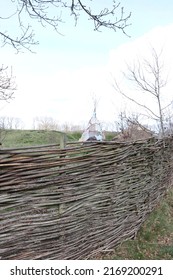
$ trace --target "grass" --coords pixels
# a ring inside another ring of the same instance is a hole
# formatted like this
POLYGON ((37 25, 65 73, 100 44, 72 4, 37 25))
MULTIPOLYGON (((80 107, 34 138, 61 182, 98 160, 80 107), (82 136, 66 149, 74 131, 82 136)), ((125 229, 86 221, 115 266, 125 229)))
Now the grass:
POLYGON ((160 203, 155 210, 151 213, 146 221, 142 226, 137 235, 135 239, 126 241, 121 244, 115 248, 114 252, 110 254, 99 256, 99 259, 120 260, 126 259, 130 260, 163 260, 161 259, 169 260, 173 260, 173 187, 167 193, 164 199, 160 203))
MULTIPOLYGON (((0 143, 2 143, 2 147, 6 148, 11 147, 20 147, 36 145, 52 144, 59 143, 60 141, 60 135, 65 134, 62 132, 58 131, 38 130, 16 130, 12 129, 14 130, 4 130, 0 131, 0 143)), ((68 142, 72 141, 78 141, 83 133, 80 131, 75 131, 73 132, 69 132, 65 133, 66 137, 68 142)), ((106 137, 106 140, 110 140, 117 134, 114 132, 107 132, 105 133, 106 137)))
POLYGON ((108 131, 106 132, 105 133, 105 140, 108 141, 112 140, 116 135, 117 137, 117 132, 112 132, 108 131))
POLYGON ((2 143, 2 147, 19 147, 30 146, 51 144, 60 143, 60 137, 63 133, 62 132, 54 131, 33 130, 2 130, 0 134, 0 142, 2 143))
POLYGON ((75 131, 73 132, 67 132, 67 137, 68 141, 73 141, 71 142, 75 141, 74 142, 79 140, 81 138, 82 134, 82 132, 80 131, 75 131))

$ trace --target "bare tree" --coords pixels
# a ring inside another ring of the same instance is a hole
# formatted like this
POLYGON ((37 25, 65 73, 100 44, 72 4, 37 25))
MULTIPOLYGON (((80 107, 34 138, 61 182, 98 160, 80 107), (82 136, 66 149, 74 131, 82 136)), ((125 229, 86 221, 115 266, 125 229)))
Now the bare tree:
POLYGON ((124 140, 122 141, 129 140, 137 140, 151 137, 152 135, 153 137, 153 131, 150 130, 147 125, 142 124, 141 117, 144 117, 138 113, 127 114, 127 112, 123 111, 122 113, 121 111, 115 123, 118 134, 114 137, 114 140, 124 140))
POLYGON ((31 25, 25 23, 28 16, 32 20, 36 20, 40 22, 43 26, 48 25, 52 27, 59 33, 59 27, 60 23, 63 23, 63 16, 62 12, 67 11, 74 17, 75 23, 77 23, 78 19, 82 13, 87 15, 88 19, 92 20, 94 24, 94 30, 100 31, 102 27, 105 28, 111 29, 114 31, 120 30, 126 35, 126 28, 129 24, 128 21, 131 16, 131 12, 127 15, 124 14, 124 8, 120 7, 120 3, 115 1, 109 1, 113 3, 111 8, 104 8, 99 11, 95 13, 91 7, 91 0, 90 2, 90 6, 86 5, 83 0, 73 0, 69 1, 57 0, 11 0, 12 4, 14 8, 14 12, 6 17, 0 14, 0 21, 7 19, 8 20, 12 18, 16 20, 20 26, 18 36, 15 37, 7 31, 0 30, 0 34, 2 41, 2 45, 8 44, 12 45, 18 52, 22 48, 29 49, 33 45, 38 44, 38 42, 34 40, 35 35, 31 25))
POLYGON ((57 121, 50 117, 36 117, 35 119, 34 117, 33 124, 34 129, 43 130, 59 130, 59 126, 57 122, 57 121))
POLYGON ((23 123, 21 119, 19 118, 5 116, 1 116, 0 119, 0 130, 15 129, 22 129, 23 125, 23 123))
POLYGON ((166 110, 164 122, 164 129, 165 135, 173 135, 173 106, 169 106, 166 110))
POLYGON ((16 129, 22 129, 23 127, 23 123, 21 119, 12 117, 5 116, 1 116, 0 119, 0 145, 2 145, 5 141, 7 133, 7 130, 16 129))
POLYGON ((126 112, 124 111, 119 113, 116 122, 115 120, 116 129, 117 131, 122 133, 122 135, 127 127, 127 121, 126 112))
POLYGON ((6 67, 2 66, 0 69, 0 101, 8 101, 13 98, 14 92, 16 90, 15 79, 12 73, 12 69, 8 74, 8 67, 6 67))
POLYGON ((167 106, 163 105, 162 95, 163 91, 161 90, 166 86, 167 82, 167 78, 164 78, 163 71, 163 62, 161 61, 161 57, 162 51, 158 54, 154 48, 152 48, 152 61, 146 59, 138 61, 133 66, 127 65, 127 70, 128 70, 127 74, 124 74, 125 78, 133 82, 137 89, 142 93, 146 94, 146 100, 148 94, 154 98, 157 108, 156 112, 152 107, 152 103, 147 105, 137 101, 137 99, 131 97, 121 89, 118 83, 115 78, 114 81, 113 86, 115 90, 125 97, 139 106, 146 110, 148 116, 158 123, 159 123, 159 128, 161 137, 163 137, 165 133, 164 125, 166 118, 166 110, 172 103, 172 102, 166 105, 167 106))
POLYGON ((84 130, 85 127, 84 124, 76 124, 68 122, 65 122, 61 124, 59 130, 66 132, 79 132, 83 130, 84 130))

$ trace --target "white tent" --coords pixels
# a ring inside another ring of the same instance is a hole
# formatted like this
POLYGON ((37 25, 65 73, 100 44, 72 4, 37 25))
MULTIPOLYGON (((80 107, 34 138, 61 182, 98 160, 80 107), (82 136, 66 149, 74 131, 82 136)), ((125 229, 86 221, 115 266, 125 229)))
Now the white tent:
POLYGON ((100 141, 104 140, 104 135, 102 131, 101 125, 96 116, 96 109, 95 107, 93 114, 93 115, 89 121, 87 128, 83 133, 80 139, 78 140, 81 141, 90 141, 95 140, 100 141))

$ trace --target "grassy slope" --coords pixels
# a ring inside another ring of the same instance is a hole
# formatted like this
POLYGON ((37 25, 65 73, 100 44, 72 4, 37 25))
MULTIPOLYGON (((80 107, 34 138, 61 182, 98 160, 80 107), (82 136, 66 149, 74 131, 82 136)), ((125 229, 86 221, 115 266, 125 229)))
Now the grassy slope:
MULTIPOLYGON (((53 131, 33 130, 6 130, 4 131, 0 131, 0 143, 1 141, 3 147, 17 147, 28 146, 37 145, 50 144, 59 143, 59 139, 62 132, 57 131, 53 131)), ((80 131, 73 131, 75 132, 70 132, 66 133, 67 139, 67 141, 78 141, 83 133, 80 131)), ((107 132, 106 135, 106 140, 110 140, 117 134, 112 132, 111 132, 107 132)))
POLYGON ((168 260, 173 259, 173 186, 168 192, 165 197, 160 203, 156 209, 150 214, 148 218, 139 231, 135 239, 126 241, 124 242, 115 249, 113 253, 106 255, 99 256, 99 259, 110 259, 114 260, 118 259, 120 260, 127 259, 150 260, 154 259, 160 260, 164 259, 168 260))
POLYGON ((2 132, 1 133, 0 138, 1 138, 0 142, 1 142, 3 147, 18 147, 27 146, 38 145, 51 144, 58 143, 59 145, 60 139, 60 135, 63 133, 56 131, 52 131, 32 130, 7 130, 2 132))

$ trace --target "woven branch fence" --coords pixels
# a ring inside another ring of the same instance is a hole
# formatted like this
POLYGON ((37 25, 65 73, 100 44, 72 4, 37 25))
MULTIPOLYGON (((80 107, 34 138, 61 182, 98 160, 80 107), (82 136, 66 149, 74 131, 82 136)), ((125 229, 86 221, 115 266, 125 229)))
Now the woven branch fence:
POLYGON ((167 138, 163 141, 152 138, 145 141, 140 141, 132 143, 118 143, 114 142, 73 143, 67 145, 65 149, 61 149, 56 145, 15 149, 0 149, 0 259, 87 259, 92 258, 100 252, 111 250, 122 241, 134 237, 147 216, 157 204, 165 193, 170 182, 172 168, 173 138, 167 138))

